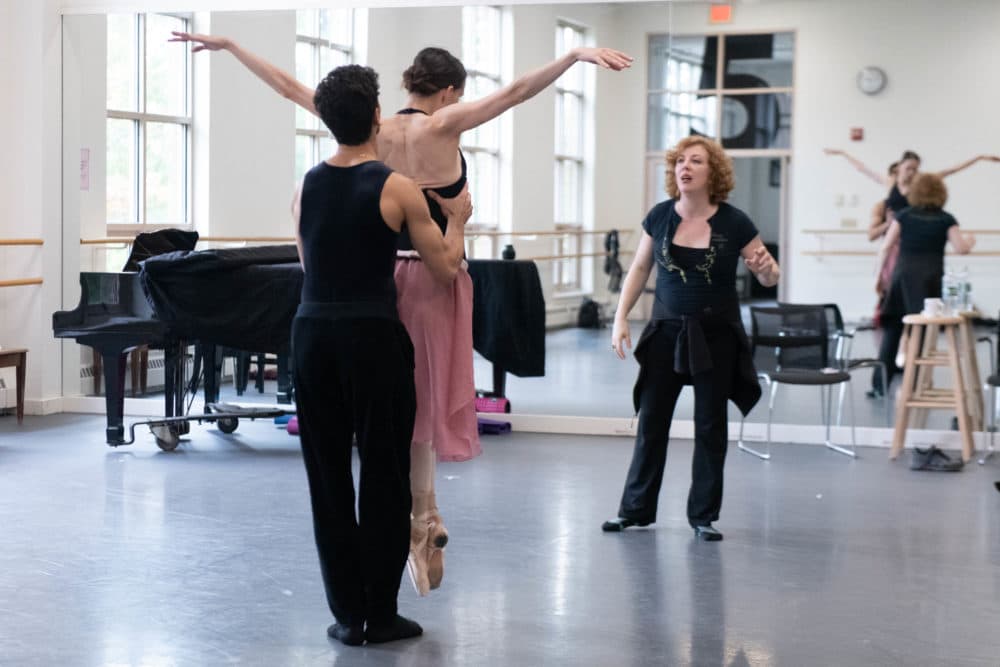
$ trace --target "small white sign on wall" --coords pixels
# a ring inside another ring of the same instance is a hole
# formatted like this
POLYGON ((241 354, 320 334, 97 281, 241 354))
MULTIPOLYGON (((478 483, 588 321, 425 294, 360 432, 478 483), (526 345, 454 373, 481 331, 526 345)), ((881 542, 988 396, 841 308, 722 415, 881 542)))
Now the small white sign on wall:
POLYGON ((81 148, 80 157, 80 191, 89 191, 90 181, 90 148, 81 148))

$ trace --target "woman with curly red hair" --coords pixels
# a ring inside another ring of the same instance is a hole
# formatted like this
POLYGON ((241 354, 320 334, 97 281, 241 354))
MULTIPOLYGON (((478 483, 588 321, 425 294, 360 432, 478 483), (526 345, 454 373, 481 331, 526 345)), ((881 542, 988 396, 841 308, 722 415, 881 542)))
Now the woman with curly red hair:
POLYGON ((887 369, 886 386, 882 389, 887 392, 893 378, 899 371, 895 362, 903 330, 902 316, 922 311, 925 298, 937 298, 941 296, 941 283, 944 272, 944 253, 946 244, 950 243, 958 254, 968 254, 975 244, 974 234, 960 232, 957 220, 943 208, 948 198, 947 189, 941 176, 931 173, 916 175, 906 196, 910 207, 900 210, 886 233, 885 245, 899 244, 899 254, 882 308, 882 322, 885 332, 880 345, 879 357, 887 369))
POLYGON ((622 360, 631 344, 627 316, 640 295, 655 262, 658 266, 653 313, 634 350, 640 369, 633 396, 639 419, 634 451, 617 517, 602 524, 603 531, 614 532, 655 522, 673 413, 682 385, 693 384, 695 395, 695 446, 686 516, 697 538, 708 541, 722 540, 722 534, 711 525, 719 518, 723 491, 723 470, 728 444, 727 400, 732 399, 746 415, 761 395, 740 313, 735 278, 740 257, 762 285, 773 286, 779 281, 780 269, 763 244, 755 226, 745 213, 725 202, 734 185, 732 162, 718 143, 703 137, 687 137, 666 153, 666 191, 672 198, 653 207, 642 222, 643 234, 621 293, 612 335, 612 348, 622 360))

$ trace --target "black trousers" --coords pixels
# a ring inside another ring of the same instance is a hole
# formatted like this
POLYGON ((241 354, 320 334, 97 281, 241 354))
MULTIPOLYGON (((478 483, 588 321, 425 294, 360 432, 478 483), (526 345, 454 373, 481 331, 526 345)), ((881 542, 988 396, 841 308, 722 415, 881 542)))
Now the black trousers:
POLYGON ((679 393, 686 382, 692 384, 695 396, 695 444, 692 465, 692 481, 688 496, 687 515, 690 526, 705 525, 718 520, 723 496, 723 471, 728 445, 728 425, 727 404, 736 371, 739 342, 730 328, 706 329, 705 333, 713 364, 711 370, 692 376, 679 375, 673 370, 675 343, 679 325, 664 325, 653 333, 646 343, 647 348, 643 356, 645 371, 640 393, 638 430, 633 455, 619 509, 619 516, 641 522, 656 521, 658 500, 666 461, 670 427, 679 393))
POLYGON ((331 611, 340 624, 386 623, 397 614, 397 595, 409 548, 411 496, 410 491, 410 446, 416 405, 413 372, 413 347, 401 323, 387 319, 331 320, 298 316, 293 323, 292 344, 296 369, 295 384, 301 444, 310 489, 315 537, 327 599, 331 611), (352 466, 352 438, 356 436, 360 462, 357 517, 352 466))
POLYGON ((885 364, 886 372, 886 387, 882 387, 881 374, 877 372, 872 373, 872 388, 887 394, 895 375, 901 371, 895 362, 904 327, 901 316, 882 316, 882 336, 878 356, 879 360, 885 364))

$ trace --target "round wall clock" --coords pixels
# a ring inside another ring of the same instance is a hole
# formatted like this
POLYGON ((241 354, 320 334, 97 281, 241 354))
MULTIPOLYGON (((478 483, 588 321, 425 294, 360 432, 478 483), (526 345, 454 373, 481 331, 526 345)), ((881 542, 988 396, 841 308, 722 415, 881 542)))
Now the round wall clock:
POLYGON ((887 83, 887 76, 884 70, 875 66, 865 66, 858 72, 856 80, 857 86, 860 91, 868 95, 875 95, 884 89, 887 83))

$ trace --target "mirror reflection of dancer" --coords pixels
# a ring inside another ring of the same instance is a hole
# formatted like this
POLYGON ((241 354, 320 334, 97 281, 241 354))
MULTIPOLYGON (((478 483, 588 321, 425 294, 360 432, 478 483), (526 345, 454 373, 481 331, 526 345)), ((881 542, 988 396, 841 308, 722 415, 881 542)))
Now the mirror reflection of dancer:
MULTIPOLYGON (((875 291, 880 292, 878 310, 880 327, 885 305, 885 300, 898 258, 899 249, 895 238, 890 243, 887 234, 890 225, 900 212, 910 206, 907 200, 912 184, 920 169, 921 159, 916 152, 905 150, 897 164, 897 173, 893 174, 891 167, 888 175, 882 175, 869 167, 855 157, 840 149, 827 148, 823 151, 829 155, 841 155, 859 171, 873 180, 890 188, 885 204, 886 214, 884 224, 879 230, 887 237, 879 252, 878 275, 875 291)), ((961 171, 980 161, 1000 162, 1000 156, 983 154, 969 159, 953 167, 933 173, 942 179, 961 171)), ((870 398, 879 398, 885 395, 886 388, 882 387, 880 374, 872 373, 872 388, 865 393, 870 398)), ((899 371, 895 365, 895 351, 891 365, 887 367, 887 372, 891 375, 899 371)), ((873 229, 869 229, 869 240, 876 240, 872 237, 873 229)))
POLYGON ((942 178, 936 174, 926 173, 917 175, 907 193, 910 207, 902 209, 891 224, 886 235, 886 244, 899 244, 899 255, 886 296, 882 315, 884 332, 879 351, 879 358, 887 366, 886 391, 898 369, 895 362, 903 330, 902 316, 920 312, 924 306, 924 298, 940 298, 944 271, 944 249, 949 242, 958 254, 968 254, 975 244, 975 236, 961 233, 955 218, 943 209, 948 195, 942 178))
POLYGON ((421 635, 421 626, 397 613, 397 597, 408 550, 410 527, 410 445, 416 404, 413 370, 413 346, 398 316, 393 273, 398 236, 405 227, 434 279, 448 285, 458 273, 464 250, 464 225, 471 214, 471 200, 466 190, 454 201, 439 200, 448 207, 445 235, 432 218, 418 185, 376 160, 375 136, 379 122, 377 74, 370 68, 350 64, 331 71, 317 87, 314 99, 321 118, 339 143, 336 153, 307 172, 293 209, 300 258, 304 271, 302 299, 293 324, 292 340, 296 366, 295 381, 301 445, 309 483, 315 536, 328 603, 337 622, 328 628, 328 635, 349 645, 384 642, 421 635), (356 437, 360 466, 357 517, 352 469, 352 437, 356 437))
MULTIPOLYGON (((435 459, 445 461, 465 461, 481 453, 474 402, 475 394, 472 355, 472 284, 464 268, 450 288, 439 287, 431 278, 404 233, 399 241, 401 254, 395 273, 399 299, 399 312, 417 350, 415 375, 419 400, 413 439, 411 472, 413 515, 410 573, 419 595, 439 586, 443 575, 443 548, 449 539, 434 498, 435 459)), ((377 139, 378 155, 389 167, 414 179, 426 191, 435 191, 446 197, 454 195, 466 182, 466 164, 459 149, 461 133, 484 124, 545 89, 576 62, 592 63, 615 72, 629 67, 633 58, 610 48, 574 48, 561 57, 522 76, 510 84, 476 101, 461 103, 467 72, 460 61, 443 48, 424 48, 403 75, 403 84, 409 95, 405 109, 382 120, 377 139)), ((311 88, 225 37, 174 32, 174 40, 195 42, 193 51, 225 49, 282 96, 315 114, 311 88)), ((433 217, 443 226, 444 221, 434 201, 428 201, 433 217)))
POLYGON ((752 220, 744 213, 724 201, 734 186, 731 160, 717 142, 701 137, 686 137, 666 153, 666 191, 672 198, 653 207, 642 223, 643 233, 622 290, 612 334, 612 348, 622 360, 631 345, 627 316, 637 300, 655 262, 658 266, 653 313, 634 350, 640 369, 633 396, 639 419, 635 447, 617 517, 604 523, 602 529, 611 533, 655 522, 674 407, 683 384, 693 384, 695 396, 695 442, 687 516, 697 538, 708 541, 722 540, 722 534, 711 525, 719 518, 723 492, 723 470, 728 444, 727 400, 732 399, 745 416, 762 395, 741 320, 735 278, 740 257, 763 286, 776 286, 781 270, 766 249, 752 220))

